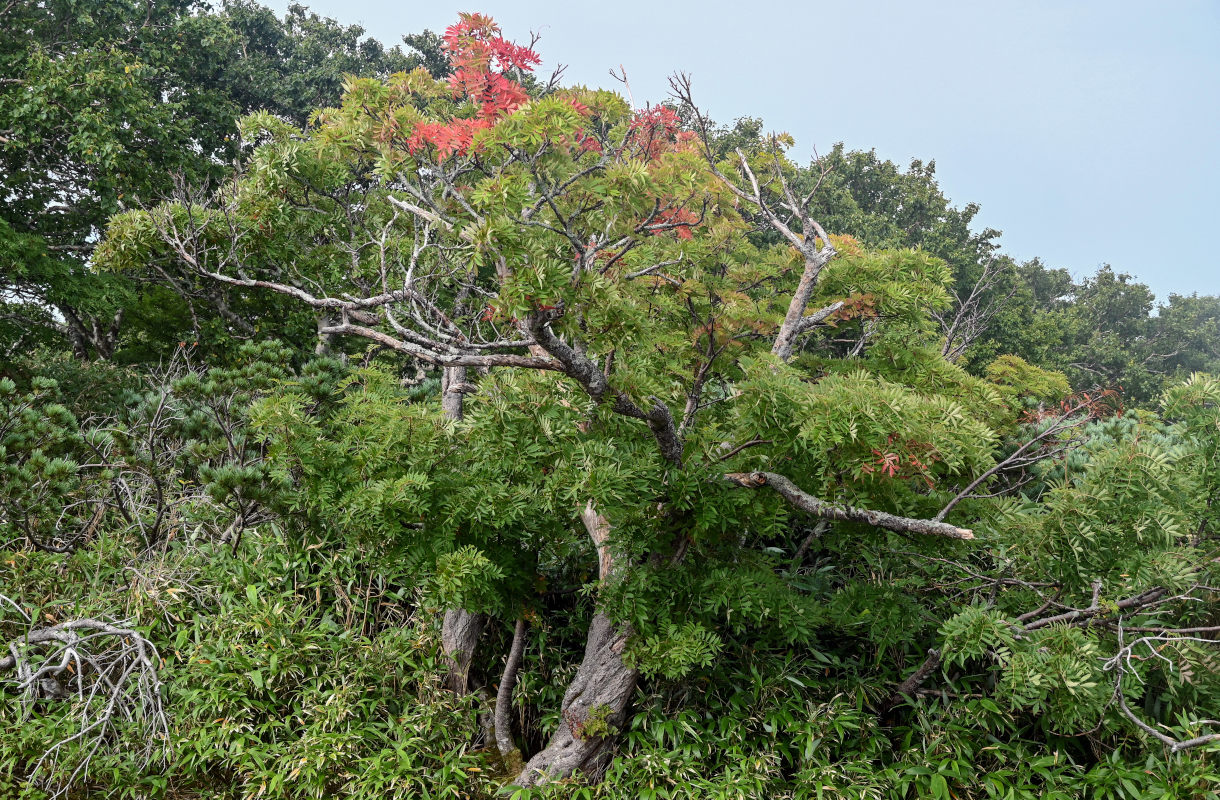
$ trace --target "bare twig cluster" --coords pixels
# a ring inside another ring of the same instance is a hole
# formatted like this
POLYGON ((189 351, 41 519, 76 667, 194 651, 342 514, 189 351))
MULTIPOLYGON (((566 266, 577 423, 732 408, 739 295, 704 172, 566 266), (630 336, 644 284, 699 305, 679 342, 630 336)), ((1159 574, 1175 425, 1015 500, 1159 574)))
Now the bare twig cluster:
POLYGON ((954 303, 949 312, 943 313, 933 310, 932 315, 939 325, 944 338, 942 354, 947 360, 955 362, 981 337, 989 330, 994 320, 1009 304, 1015 296, 1017 289, 1015 285, 1004 295, 997 295, 995 291, 1002 281, 1011 271, 1011 261, 992 257, 984 264, 979 277, 964 296, 956 289, 952 290, 954 303))
MULTIPOLYGON (((20 695, 27 718, 43 702, 69 703, 76 722, 76 732, 50 745, 30 771, 36 775, 70 752, 72 769, 59 784, 57 794, 76 781, 85 779, 95 754, 122 730, 136 730, 142 743, 139 753, 146 761, 168 752, 169 734, 159 674, 161 660, 154 645, 139 632, 126 623, 84 618, 43 626, 31 626, 22 635, 5 643, 6 655, 0 659, 0 675, 15 672, 10 681, 20 695)), ((21 610, 12 600, 4 598, 9 604, 21 610)))
MULTIPOLYGON (((1177 669, 1175 662, 1164 654, 1164 650, 1189 642, 1211 645, 1219 644, 1220 626, 1208 626, 1185 628, 1123 628, 1121 622, 1117 625, 1118 651, 1104 663, 1104 669, 1114 674, 1115 685, 1113 699, 1123 714, 1142 731, 1162 743, 1172 754, 1220 741, 1220 730, 1180 739, 1144 721, 1128 706, 1124 684, 1128 675, 1137 681, 1141 680, 1135 662, 1146 660, 1162 661, 1170 671, 1177 669), (1153 631, 1128 641, 1125 635, 1133 631, 1153 631)), ((1220 729, 1220 719, 1196 719, 1189 721, 1188 726, 1196 730, 1211 728, 1220 729)))

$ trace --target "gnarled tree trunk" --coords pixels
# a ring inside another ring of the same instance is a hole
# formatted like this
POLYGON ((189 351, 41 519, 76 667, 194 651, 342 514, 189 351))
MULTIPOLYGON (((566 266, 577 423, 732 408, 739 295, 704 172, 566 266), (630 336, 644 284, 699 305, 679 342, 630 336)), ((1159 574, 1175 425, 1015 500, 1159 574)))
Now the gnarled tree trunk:
MULTIPOLYGON (((622 726, 638 677, 638 672, 625 664, 622 658, 623 650, 632 632, 629 626, 617 625, 599 610, 590 622, 584 658, 564 697, 559 725, 547 747, 531 758, 516 779, 518 785, 531 786, 567 776, 577 771, 596 776, 606 765, 612 746, 611 731, 622 726)), ((600 579, 603 583, 620 569, 608 547, 609 525, 605 517, 597 513, 590 501, 581 517, 598 550, 600 579)))
POLYGON ((614 625, 608 617, 599 613, 594 616, 589 629, 584 659, 564 697, 559 726, 546 748, 531 758, 515 782, 520 785, 531 786, 580 771, 594 776, 606 767, 612 742, 607 730, 585 730, 589 719, 604 720, 616 730, 623 724, 627 708, 636 685, 638 673, 623 663, 622 651, 631 633, 630 628, 614 625))

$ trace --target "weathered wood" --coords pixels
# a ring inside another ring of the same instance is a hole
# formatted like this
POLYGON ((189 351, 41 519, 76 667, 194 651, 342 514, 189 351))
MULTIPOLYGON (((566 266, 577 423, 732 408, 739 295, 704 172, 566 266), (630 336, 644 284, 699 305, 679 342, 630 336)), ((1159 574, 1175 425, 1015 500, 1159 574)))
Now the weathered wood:
POLYGON ((533 786, 570 775, 578 771, 595 776, 605 768, 613 741, 611 736, 591 736, 583 730, 583 722, 593 716, 604 717, 609 725, 621 727, 638 678, 637 671, 626 666, 621 655, 632 630, 627 626, 616 626, 605 614, 597 613, 591 621, 584 658, 564 697, 561 710, 561 723, 546 747, 529 760, 515 782, 522 786, 533 786))
POLYGON ((750 488, 771 487, 795 507, 823 519, 858 522, 893 531, 915 533, 967 540, 974 538, 973 531, 935 520, 909 518, 874 510, 858 508, 844 504, 828 502, 802 491, 786 477, 771 472, 727 473, 725 478, 739 485, 750 488))
MULTIPOLYGON (((608 735, 592 735, 583 726, 590 717, 603 719, 614 728, 621 728, 638 678, 638 672, 624 663, 622 653, 632 633, 630 626, 616 624, 599 610, 590 623, 583 660, 565 694, 561 709, 561 722, 547 746, 528 761, 514 783, 523 786, 533 786, 580 771, 588 775, 597 775, 604 769, 611 752, 613 737, 608 735)), ((598 514, 591 501, 581 514, 582 520, 598 551, 600 580, 604 583, 618 572, 621 566, 615 559, 609 545, 610 526, 605 517, 598 514)))
POLYGON ((466 379, 467 369, 463 366, 453 366, 443 368, 441 395, 441 405, 443 414, 450 419, 460 420, 463 416, 464 394, 467 389, 466 379))
POLYGON ((484 626, 484 619, 482 615, 472 613, 462 608, 450 608, 445 611, 442 623, 442 651, 448 668, 444 684, 457 695, 464 695, 468 693, 469 671, 475 648, 484 626))

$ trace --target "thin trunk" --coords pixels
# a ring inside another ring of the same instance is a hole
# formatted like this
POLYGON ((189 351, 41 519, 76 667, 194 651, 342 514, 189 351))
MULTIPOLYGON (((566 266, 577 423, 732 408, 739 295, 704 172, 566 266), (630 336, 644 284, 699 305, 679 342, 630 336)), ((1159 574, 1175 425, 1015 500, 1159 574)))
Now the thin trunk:
MULTIPOLYGON (((599 610, 590 622, 584 658, 565 694, 561 709, 561 721, 546 748, 531 758, 515 781, 520 786, 532 786, 568 776, 578 771, 595 777, 604 769, 611 754, 614 735, 621 727, 638 678, 637 671, 627 666, 622 659, 623 650, 632 632, 629 626, 616 624, 599 610)), ((590 501, 581 517, 598 550, 600 579, 604 583, 621 569, 609 548, 609 525, 605 517, 597 513, 590 501)))
POLYGON ((521 770, 523 763, 522 754, 516 746, 512 735, 511 712, 511 701, 524 649, 526 625, 524 619, 518 619, 515 626, 512 643, 498 689, 494 717, 494 727, 496 743, 501 755, 507 773, 515 773, 521 770))
MULTIPOLYGON (((442 624, 442 650, 448 668, 444 684, 459 697, 469 692, 469 672, 475 649, 486 619, 481 615, 472 613, 462 608, 450 608, 445 611, 442 624)), ((467 387, 465 383, 466 367, 446 367, 442 374, 442 410, 447 418, 460 421, 463 415, 463 392, 467 387)))
POLYGON ((791 562, 790 571, 794 573, 801 567, 814 540, 821 538, 831 526, 827 520, 819 520, 800 544, 791 562))
POLYGON ((112 358, 118 342, 118 338, 125 311, 121 307, 113 316, 108 325, 103 327, 102 323, 95 318, 90 317, 91 331, 91 340, 101 359, 108 360, 112 358))
POLYGON ((821 236, 824 243, 820 251, 816 246, 815 231, 807 230, 804 250, 805 260, 805 267, 773 345, 772 352, 785 362, 791 358, 798 336, 810 324, 803 320, 806 308, 815 289, 822 269, 836 253, 823 231, 818 228, 817 233, 821 236))
POLYGON ((315 354, 321 357, 329 357, 333 355, 335 338, 333 334, 323 332, 328 328, 332 326, 335 322, 334 318, 329 314, 325 313, 319 313, 316 320, 317 334, 317 340, 315 348, 315 354))
POLYGON ((941 663, 939 650, 931 649, 927 653, 927 657, 916 670, 896 687, 889 697, 881 704, 879 711, 884 714, 891 710, 921 687, 941 663))

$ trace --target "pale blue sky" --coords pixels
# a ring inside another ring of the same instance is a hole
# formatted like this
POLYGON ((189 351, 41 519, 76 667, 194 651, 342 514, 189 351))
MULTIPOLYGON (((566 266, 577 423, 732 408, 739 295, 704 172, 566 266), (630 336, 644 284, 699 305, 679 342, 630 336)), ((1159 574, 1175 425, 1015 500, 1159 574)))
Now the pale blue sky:
MULTIPOLYGON (((665 100, 668 76, 679 69, 692 74, 697 99, 719 121, 746 115, 762 117, 767 129, 792 132, 803 156, 843 141, 851 148, 873 148, 904 166, 912 157, 935 159, 942 187, 955 203, 980 202, 979 224, 1002 229, 1004 250, 1021 260, 1034 256, 1083 276, 1105 263, 1137 276, 1159 293, 1220 293, 1220 0, 1163 0, 1156 2, 1045 0, 843 0, 806 2, 585 2, 476 0, 476 4, 403 0, 311 0, 310 9, 349 24, 358 23, 386 44, 426 28, 441 32, 463 10, 477 10, 497 18, 509 39, 524 40, 538 30, 544 72, 563 62, 567 82, 617 87, 607 70, 625 65, 637 103, 665 100)), ((288 0, 273 0, 272 7, 283 12, 288 0)))

